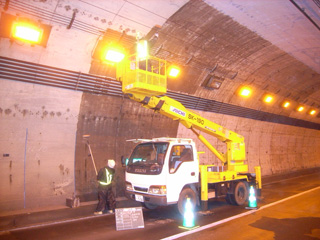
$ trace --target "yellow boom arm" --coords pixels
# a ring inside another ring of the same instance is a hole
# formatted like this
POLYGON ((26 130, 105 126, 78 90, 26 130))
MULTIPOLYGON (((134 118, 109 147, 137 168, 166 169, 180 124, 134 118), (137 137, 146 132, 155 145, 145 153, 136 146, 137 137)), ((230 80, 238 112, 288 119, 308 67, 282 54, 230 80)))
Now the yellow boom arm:
POLYGON ((245 156, 245 150, 244 137, 209 120, 186 108, 179 102, 167 96, 158 96, 165 94, 167 85, 166 64, 165 60, 158 59, 153 57, 149 57, 142 60, 133 55, 119 63, 117 70, 117 80, 122 82, 122 91, 132 99, 140 103, 145 107, 153 110, 174 120, 177 120, 187 128, 192 130, 196 134, 200 141, 204 143, 225 165, 228 165, 228 169, 240 172, 245 172, 248 170, 247 165, 244 164, 245 156), (202 131, 219 139, 227 145, 227 153, 223 154, 216 149, 196 130, 202 131))

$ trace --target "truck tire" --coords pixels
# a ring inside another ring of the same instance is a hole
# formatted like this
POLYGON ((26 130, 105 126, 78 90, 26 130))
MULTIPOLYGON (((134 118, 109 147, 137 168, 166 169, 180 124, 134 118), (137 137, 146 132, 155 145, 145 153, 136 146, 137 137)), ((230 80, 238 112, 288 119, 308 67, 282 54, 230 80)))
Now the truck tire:
POLYGON ((145 208, 152 210, 157 208, 158 206, 154 204, 145 202, 143 204, 145 208))
POLYGON ((190 188, 186 188, 181 191, 178 202, 178 210, 179 212, 183 217, 184 213, 184 209, 187 198, 190 198, 194 211, 196 207, 197 198, 196 200, 197 196, 196 193, 190 188))
POLYGON ((248 197, 248 184, 245 182, 241 181, 237 183, 234 189, 234 193, 232 197, 234 198, 234 201, 235 205, 242 205, 247 201, 248 197))
POLYGON ((234 194, 232 194, 228 193, 226 196, 226 200, 228 204, 232 205, 236 205, 235 201, 234 194))

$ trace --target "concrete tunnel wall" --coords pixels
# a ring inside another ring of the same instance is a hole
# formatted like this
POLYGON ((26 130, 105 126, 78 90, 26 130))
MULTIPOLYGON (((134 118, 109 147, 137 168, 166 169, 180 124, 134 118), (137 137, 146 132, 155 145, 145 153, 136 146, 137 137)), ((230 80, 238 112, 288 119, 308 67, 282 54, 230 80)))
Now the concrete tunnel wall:
MULTIPOLYGON (((0 180, 0 211, 55 205, 64 205, 66 197, 71 197, 74 192, 85 200, 95 199, 97 187, 94 170, 89 153, 82 138, 82 134, 91 134, 90 141, 98 169, 104 165, 107 159, 115 159, 117 163, 116 190, 117 197, 123 196, 124 184, 124 171, 120 164, 120 155, 128 155, 135 144, 125 141, 134 138, 145 138, 165 136, 193 138, 198 143, 198 151, 206 151, 199 156, 202 164, 220 164, 195 137, 193 133, 177 122, 146 109, 128 99, 84 93, 39 85, 5 80, 1 79, 0 108, 0 127, 2 135, 0 147, 0 167, 1 171, 0 180)), ((247 158, 250 172, 257 165, 261 166, 263 176, 274 174, 279 174, 309 168, 319 167, 320 145, 320 131, 211 113, 200 112, 203 116, 244 136, 247 149, 247 158)), ((207 135, 208 140, 214 143, 220 151, 224 151, 224 144, 207 135)))
POLYGON ((177 136, 178 122, 174 122, 170 119, 143 108, 139 104, 129 100, 117 97, 102 96, 57 88, 0 79, 0 131, 2 135, 0 147, 0 193, 0 211, 39 207, 51 205, 64 205, 67 197, 72 197, 74 193, 80 196, 83 201, 96 199, 97 185, 95 172, 89 152, 82 135, 89 134, 89 139, 96 165, 98 170, 106 164, 108 159, 115 159, 117 164, 115 188, 117 196, 124 196, 124 172, 120 160, 122 155, 128 156, 135 144, 126 140, 136 138, 149 138, 161 136, 172 137, 177 136))
POLYGON ((0 130, 1 134, 0 147, 1 151, 0 166, 1 171, 0 180, 0 210, 9 210, 60 204, 65 202, 66 197, 71 195, 74 191, 74 163, 75 143, 79 109, 81 101, 81 92, 63 90, 54 88, 49 88, 44 86, 5 80, 0 80, 0 130))

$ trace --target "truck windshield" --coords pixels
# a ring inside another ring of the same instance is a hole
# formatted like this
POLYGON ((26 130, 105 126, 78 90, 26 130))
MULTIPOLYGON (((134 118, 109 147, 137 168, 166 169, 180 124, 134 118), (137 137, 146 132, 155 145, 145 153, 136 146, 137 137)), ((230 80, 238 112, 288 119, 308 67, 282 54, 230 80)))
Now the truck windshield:
POLYGON ((156 164, 163 165, 165 153, 166 153, 168 147, 168 143, 142 143, 144 144, 139 144, 134 150, 130 158, 129 159, 128 165, 143 165, 156 164))
POLYGON ((158 142, 156 143, 151 142, 147 143, 144 143, 137 145, 130 157, 128 161, 127 167, 127 171, 132 173, 157 174, 161 173, 164 162, 165 155, 168 147, 168 143, 158 142))

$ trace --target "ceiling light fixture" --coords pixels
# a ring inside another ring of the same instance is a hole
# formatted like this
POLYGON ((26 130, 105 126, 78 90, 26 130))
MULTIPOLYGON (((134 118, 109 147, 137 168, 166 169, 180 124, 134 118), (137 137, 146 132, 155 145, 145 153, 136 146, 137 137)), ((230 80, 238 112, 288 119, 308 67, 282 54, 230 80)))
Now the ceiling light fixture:
POLYGON ((281 106, 284 108, 289 108, 290 104, 291 105, 290 101, 285 100, 287 101, 282 102, 281 106))
POLYGON ((252 92, 252 89, 250 87, 244 86, 246 87, 241 87, 238 92, 238 94, 242 97, 246 97, 246 98, 251 96, 252 92))
POLYGON ((302 105, 298 105, 300 106, 297 106, 296 110, 299 112, 301 112, 305 109, 304 108, 302 105))
POLYGON ((317 111, 314 109, 310 109, 308 112, 308 114, 314 116, 315 115, 317 111))
POLYGON ((177 77, 179 75, 180 71, 180 69, 176 66, 170 66, 168 70, 168 75, 171 77, 177 77))
POLYGON ((13 21, 11 34, 12 38, 18 39, 26 42, 38 44, 41 42, 43 33, 43 29, 42 29, 35 25, 27 22, 15 21, 17 22, 14 22, 13 21))
POLYGON ((126 55, 122 52, 116 49, 107 49, 105 56, 105 60, 117 63, 121 61, 122 61, 125 56, 126 55))
POLYGON ((269 94, 266 94, 264 95, 262 101, 263 99, 263 102, 270 104, 272 101, 273 103, 274 97, 273 96, 269 94))

